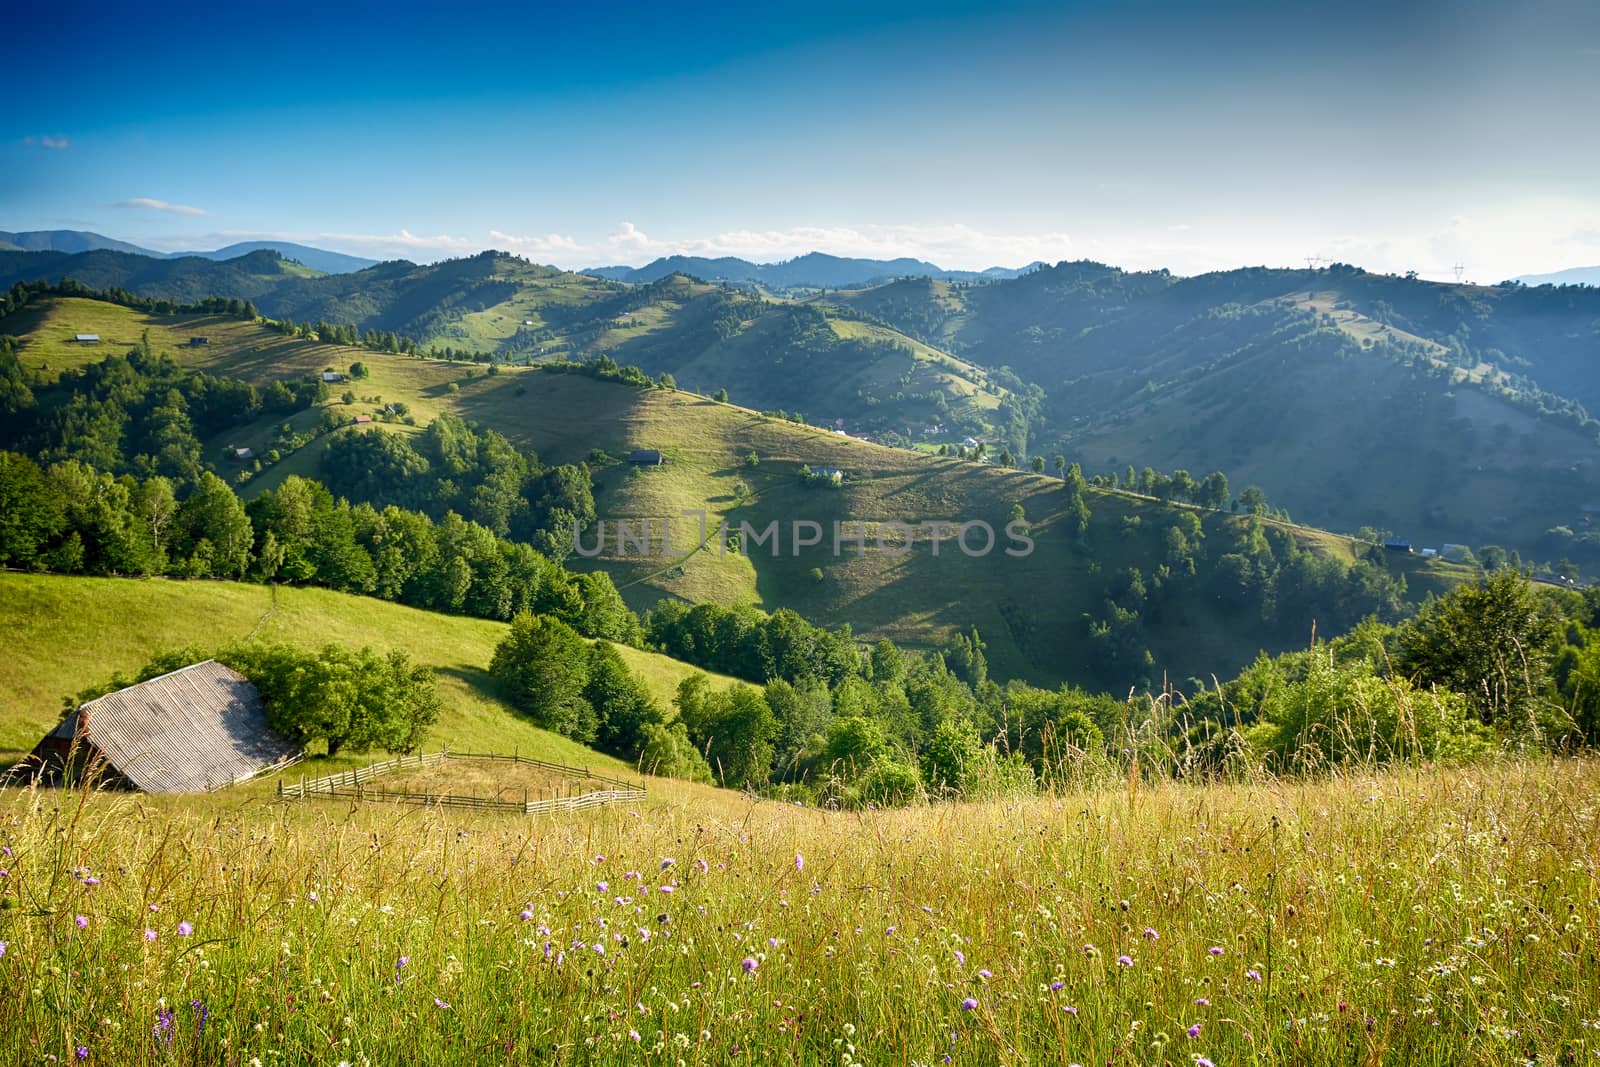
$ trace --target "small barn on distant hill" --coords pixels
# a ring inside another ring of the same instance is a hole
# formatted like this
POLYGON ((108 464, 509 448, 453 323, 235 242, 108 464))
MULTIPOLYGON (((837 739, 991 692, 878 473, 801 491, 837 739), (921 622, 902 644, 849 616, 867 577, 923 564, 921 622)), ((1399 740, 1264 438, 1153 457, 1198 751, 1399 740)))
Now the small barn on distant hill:
POLYGON ((655 466, 664 464, 666 460, 664 455, 659 449, 640 449, 629 452, 628 461, 632 466, 655 466))
POLYGON ((103 760, 104 781, 153 793, 188 793, 208 791, 242 782, 272 768, 295 762, 300 749, 269 729, 260 694, 243 676, 216 661, 208 660, 103 696, 80 706, 38 744, 33 754, 47 776, 58 777, 69 765, 76 772, 103 760))

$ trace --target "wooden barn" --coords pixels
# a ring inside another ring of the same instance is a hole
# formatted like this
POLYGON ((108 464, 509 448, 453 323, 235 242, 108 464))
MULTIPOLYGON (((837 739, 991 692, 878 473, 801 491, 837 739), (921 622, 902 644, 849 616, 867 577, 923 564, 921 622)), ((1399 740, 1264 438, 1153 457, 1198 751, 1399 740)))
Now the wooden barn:
POLYGON ((632 466, 639 467, 658 466, 666 463, 666 458, 660 450, 654 449, 637 449, 629 453, 628 461, 632 466))
POLYGON ((198 793, 233 785, 299 759, 300 749, 269 729, 259 692, 240 674, 209 659, 82 704, 38 744, 33 753, 46 778, 58 778, 69 766, 74 775, 98 763, 103 782, 153 793, 198 793))

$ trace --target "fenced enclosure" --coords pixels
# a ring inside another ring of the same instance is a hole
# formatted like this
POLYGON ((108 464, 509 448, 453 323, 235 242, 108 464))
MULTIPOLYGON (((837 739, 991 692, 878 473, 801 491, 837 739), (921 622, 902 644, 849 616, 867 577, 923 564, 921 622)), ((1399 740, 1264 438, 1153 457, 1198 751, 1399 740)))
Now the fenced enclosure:
POLYGON ((294 783, 278 782, 278 797, 285 799, 335 798, 494 810, 530 814, 573 811, 612 803, 643 801, 648 795, 642 783, 634 784, 589 770, 521 756, 485 753, 461 753, 445 750, 439 752, 405 755, 349 771, 294 783), (498 762, 554 777, 550 784, 523 783, 521 799, 508 795, 504 786, 493 796, 406 787, 408 778, 413 782, 446 761, 492 767, 498 762), (369 783, 381 778, 398 779, 397 788, 372 787, 369 783), (598 788, 585 788, 591 782, 598 788))

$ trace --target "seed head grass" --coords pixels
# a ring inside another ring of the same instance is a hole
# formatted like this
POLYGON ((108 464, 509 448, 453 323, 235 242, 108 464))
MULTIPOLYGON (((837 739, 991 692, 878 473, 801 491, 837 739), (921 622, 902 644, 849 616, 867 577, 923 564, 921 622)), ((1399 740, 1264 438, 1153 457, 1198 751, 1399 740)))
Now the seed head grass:
POLYGON ((1600 896, 1595 762, 1546 760, 1281 782, 1104 790, 840 815, 705 790, 653 793, 650 805, 555 818, 242 797, 229 806, 98 792, 12 788, 1 794, 0 1062, 171 1063, 955 1063, 1476 1064, 1594 1061, 1600 1046, 1600 896))

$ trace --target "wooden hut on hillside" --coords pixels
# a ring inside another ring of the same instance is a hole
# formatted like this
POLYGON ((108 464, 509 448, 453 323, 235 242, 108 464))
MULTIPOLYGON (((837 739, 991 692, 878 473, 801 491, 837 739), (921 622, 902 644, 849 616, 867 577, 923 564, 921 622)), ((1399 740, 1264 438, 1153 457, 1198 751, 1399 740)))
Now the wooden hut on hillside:
POLYGON ((45 778, 75 777, 90 768, 102 774, 102 783, 157 793, 192 793, 209 791, 241 782, 298 759, 301 750, 269 728, 260 695, 245 677, 215 661, 207 660, 89 701, 72 712, 34 748, 31 758, 45 778))

